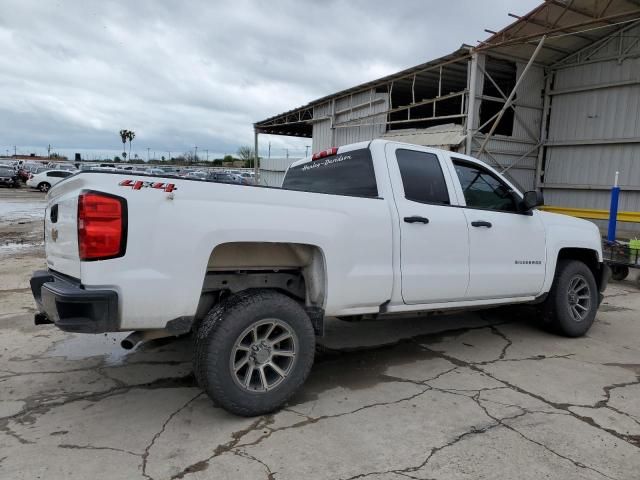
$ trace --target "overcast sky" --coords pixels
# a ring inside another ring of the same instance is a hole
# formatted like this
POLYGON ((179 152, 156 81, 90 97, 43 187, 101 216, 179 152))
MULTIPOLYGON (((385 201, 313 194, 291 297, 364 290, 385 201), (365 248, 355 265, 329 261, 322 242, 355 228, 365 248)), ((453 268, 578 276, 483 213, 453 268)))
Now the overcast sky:
MULTIPOLYGON (((511 22, 506 13, 525 14, 542 0, 324 0, 203 1, 101 0, 0 0, 0 154, 17 144, 18 150, 52 145, 57 148, 121 150, 118 129, 127 128, 135 131, 134 149, 142 154, 148 148, 160 151, 184 152, 197 147, 213 152, 234 152, 239 145, 253 143, 252 123, 299 106, 317 98, 450 53, 464 43, 473 44, 487 37, 484 28, 498 30, 511 22)), ((274 154, 279 156, 285 147, 297 151, 310 141, 297 141, 284 137, 264 137, 272 142, 274 154)))

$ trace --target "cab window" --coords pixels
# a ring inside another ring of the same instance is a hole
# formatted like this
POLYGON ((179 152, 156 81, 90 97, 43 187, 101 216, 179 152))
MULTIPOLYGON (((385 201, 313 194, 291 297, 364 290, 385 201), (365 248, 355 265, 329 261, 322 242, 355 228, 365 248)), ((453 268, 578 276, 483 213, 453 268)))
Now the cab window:
POLYGON ((518 205, 514 191, 491 172, 473 163, 457 159, 453 159, 455 170, 461 184, 467 207, 472 208, 494 210, 508 212, 518 212, 518 205))
POLYGON ((449 205, 450 201, 447 188, 443 173, 437 156, 431 153, 417 151, 404 149, 398 149, 396 152, 397 161, 401 176, 406 199, 421 203, 449 205))

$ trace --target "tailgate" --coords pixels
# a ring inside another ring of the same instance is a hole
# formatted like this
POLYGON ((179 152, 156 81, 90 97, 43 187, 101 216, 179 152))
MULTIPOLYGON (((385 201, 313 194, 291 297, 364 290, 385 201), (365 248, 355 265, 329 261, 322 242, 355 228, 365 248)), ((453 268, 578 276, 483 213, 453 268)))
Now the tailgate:
POLYGON ((80 192, 74 180, 70 179, 56 186, 49 192, 44 222, 46 260, 48 268, 69 276, 80 279, 80 263, 78 247, 77 224, 78 198, 80 192))

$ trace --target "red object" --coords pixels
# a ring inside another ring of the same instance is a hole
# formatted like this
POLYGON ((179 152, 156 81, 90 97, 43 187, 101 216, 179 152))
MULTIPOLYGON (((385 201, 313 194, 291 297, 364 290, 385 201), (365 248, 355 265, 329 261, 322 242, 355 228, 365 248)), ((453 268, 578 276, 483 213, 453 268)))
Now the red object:
POLYGON ((312 160, 316 160, 329 156, 336 155, 338 150, 338 148, 336 147, 332 147, 332 148, 322 151, 313 154, 312 159, 312 160))
POLYGON ((81 260, 101 260, 123 256, 126 248, 126 202, 123 198, 96 192, 84 192, 78 198, 78 235, 79 255, 81 260))

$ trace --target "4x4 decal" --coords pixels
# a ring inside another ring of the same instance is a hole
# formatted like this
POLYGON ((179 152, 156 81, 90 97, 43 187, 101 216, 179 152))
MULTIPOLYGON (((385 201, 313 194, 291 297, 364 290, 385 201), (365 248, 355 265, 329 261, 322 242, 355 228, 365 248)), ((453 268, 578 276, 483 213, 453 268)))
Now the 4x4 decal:
POLYGON ((149 188, 158 189, 162 190, 166 192, 172 192, 178 189, 173 183, 153 182, 137 180, 131 180, 127 179, 120 182, 118 186, 130 187, 134 190, 140 190, 143 188, 149 188))

